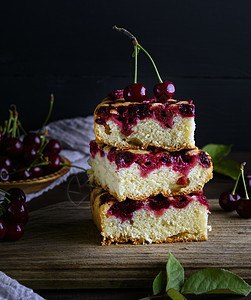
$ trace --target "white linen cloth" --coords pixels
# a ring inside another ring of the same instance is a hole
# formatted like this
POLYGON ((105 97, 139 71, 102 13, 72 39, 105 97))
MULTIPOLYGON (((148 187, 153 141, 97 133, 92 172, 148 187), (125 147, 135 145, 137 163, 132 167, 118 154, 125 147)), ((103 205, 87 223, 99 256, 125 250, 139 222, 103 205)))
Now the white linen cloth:
MULTIPOLYGON (((89 146, 90 141, 95 138, 94 133, 93 116, 89 116, 85 118, 81 117, 56 121, 47 126, 49 132, 48 137, 56 139, 60 141, 63 149, 60 154, 64 156, 70 160, 72 164, 88 169, 89 167, 87 161, 90 155, 89 146)), ((0 300, 40 300, 44 299, 30 289, 18 283, 16 280, 12 279, 2 272, 0 270, 0 300)), ((56 180, 49 186, 38 192, 26 195, 28 201, 40 195, 67 180, 70 175, 82 172, 82 170, 77 168, 72 168, 68 173, 56 180)))

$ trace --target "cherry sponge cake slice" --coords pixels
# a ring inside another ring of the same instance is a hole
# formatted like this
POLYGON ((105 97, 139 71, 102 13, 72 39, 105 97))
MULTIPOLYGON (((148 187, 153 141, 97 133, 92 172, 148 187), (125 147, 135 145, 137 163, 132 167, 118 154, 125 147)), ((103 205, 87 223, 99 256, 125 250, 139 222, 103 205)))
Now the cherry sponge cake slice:
POLYGON ((193 194, 166 198, 160 195, 153 198, 149 198, 144 201, 137 201, 128 199, 122 202, 118 202, 115 198, 105 191, 100 188, 95 188, 90 195, 90 200, 93 219, 103 237, 102 245, 108 245, 113 242, 118 243, 131 241, 135 244, 146 243, 156 243, 186 241, 200 241, 207 240, 207 233, 208 227, 207 223, 209 210, 207 198, 201 194, 193 194))
MULTIPOLYGON (((194 115, 194 105, 191 100, 177 100, 171 99, 160 102, 155 98, 149 98, 142 102, 126 102, 123 98, 118 99, 110 96, 104 99, 102 103, 97 106, 94 115, 94 125, 96 140, 112 146, 124 149, 147 149, 148 146, 160 147, 169 151, 178 151, 182 149, 190 149, 195 148, 194 133, 195 128, 194 115)), ((122 95, 118 93, 118 97, 122 95)))
POLYGON ((94 183, 108 191, 119 201, 123 201, 127 198, 138 200, 143 200, 148 197, 157 195, 161 193, 166 197, 173 195, 181 195, 201 191, 205 183, 212 178, 212 167, 211 158, 206 152, 196 149, 169 153, 169 152, 155 148, 152 150, 123 150, 92 141, 90 145, 91 158, 89 159, 89 163, 92 168, 88 170, 90 183, 94 183))

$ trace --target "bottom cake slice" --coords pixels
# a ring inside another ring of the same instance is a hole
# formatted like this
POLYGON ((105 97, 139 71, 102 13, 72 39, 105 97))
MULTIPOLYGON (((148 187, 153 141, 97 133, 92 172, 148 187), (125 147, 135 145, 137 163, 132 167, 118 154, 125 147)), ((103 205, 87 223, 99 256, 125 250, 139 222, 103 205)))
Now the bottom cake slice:
POLYGON ((109 245, 114 242, 119 243, 130 241, 134 244, 151 243, 163 243, 183 241, 200 241, 207 240, 207 233, 208 227, 207 223, 209 210, 208 202, 205 196, 201 193, 197 193, 186 195, 170 197, 166 198, 161 195, 146 199, 145 201, 139 201, 128 199, 122 202, 118 202, 112 195, 97 186, 91 193, 90 198, 91 208, 94 221, 101 233, 103 237, 102 245, 109 245))

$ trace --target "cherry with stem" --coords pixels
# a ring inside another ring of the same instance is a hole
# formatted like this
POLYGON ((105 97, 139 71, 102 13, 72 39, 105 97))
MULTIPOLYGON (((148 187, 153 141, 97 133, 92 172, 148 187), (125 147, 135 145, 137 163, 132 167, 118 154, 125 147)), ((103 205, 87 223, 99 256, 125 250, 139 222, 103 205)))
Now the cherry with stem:
POLYGON ((55 95, 51 94, 50 103, 49 111, 45 120, 42 126, 39 131, 39 133, 40 135, 43 129, 47 124, 52 112, 54 101, 54 96, 55 95))

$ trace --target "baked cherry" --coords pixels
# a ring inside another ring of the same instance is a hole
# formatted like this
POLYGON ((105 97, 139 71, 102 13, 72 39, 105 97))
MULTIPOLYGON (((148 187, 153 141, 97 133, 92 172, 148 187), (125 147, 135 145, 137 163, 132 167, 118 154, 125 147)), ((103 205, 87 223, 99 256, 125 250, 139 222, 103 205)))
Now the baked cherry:
POLYGON ((154 86, 153 91, 156 98, 162 101, 172 98, 175 93, 175 87, 173 83, 169 81, 164 81, 159 83, 154 86))
POLYGON ((6 226, 4 221, 0 219, 0 240, 3 239, 6 233, 6 226))
POLYGON ((236 210, 238 203, 241 198, 241 196, 237 194, 233 194, 229 192, 225 192, 221 194, 219 199, 219 203, 223 210, 224 209, 226 211, 232 211, 236 210))
POLYGON ((124 90, 123 89, 121 90, 116 90, 108 94, 108 97, 112 99, 112 100, 121 99, 123 98, 123 94, 124 90))
POLYGON ((18 138, 10 137, 6 139, 3 144, 3 151, 4 153, 12 158, 16 158, 20 156, 22 154, 23 148, 23 144, 18 138))
POLYGON ((17 200, 23 202, 27 201, 26 200, 26 196, 22 189, 18 188, 12 188, 8 190, 5 196, 11 201, 17 200))
POLYGON ((45 148, 45 152, 57 154, 59 154, 61 150, 61 146, 60 142, 55 139, 53 139, 49 140, 49 141, 45 148))
POLYGON ((5 239, 9 241, 16 241, 20 239, 23 236, 24 232, 24 225, 20 223, 10 223, 6 225, 6 230, 5 239))
POLYGON ((12 171, 13 167, 13 163, 11 159, 9 157, 5 156, 1 156, 0 159, 0 168, 2 167, 7 169, 8 171, 12 171))
POLYGON ((8 223, 17 223, 26 224, 28 220, 28 209, 25 203, 21 201, 17 200, 14 200, 9 203, 8 204, 6 210, 6 219, 8 223))
POLYGON ((40 177, 43 176, 43 170, 42 166, 37 166, 33 167, 30 169, 32 178, 40 177))
POLYGON ((140 102, 144 101, 147 97, 147 90, 145 86, 139 83, 133 83, 133 84, 126 86, 123 93, 124 99, 131 102, 140 102))
POLYGON ((0 167, 0 181, 4 182, 9 180, 9 173, 7 169, 3 167, 0 167))
POLYGON ((23 142, 24 145, 26 146, 30 146, 35 149, 38 150, 40 148, 41 144, 41 139, 39 135, 33 132, 31 132, 26 135, 25 136, 23 142))

